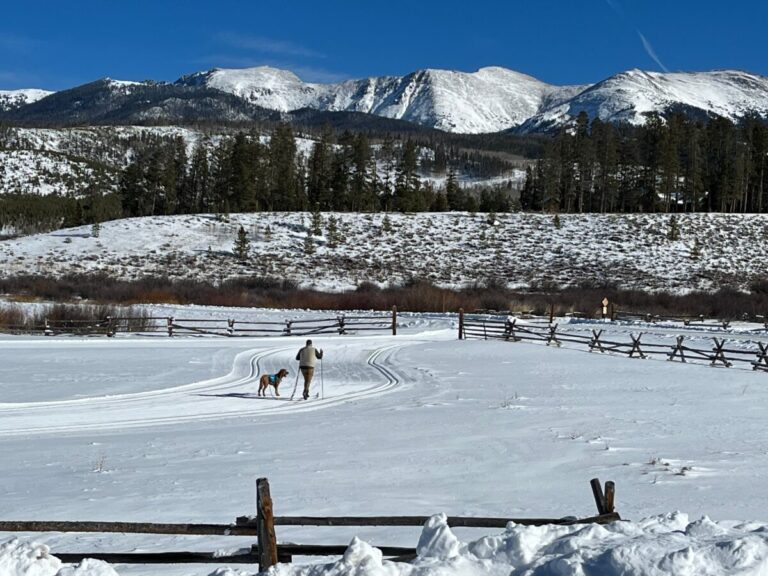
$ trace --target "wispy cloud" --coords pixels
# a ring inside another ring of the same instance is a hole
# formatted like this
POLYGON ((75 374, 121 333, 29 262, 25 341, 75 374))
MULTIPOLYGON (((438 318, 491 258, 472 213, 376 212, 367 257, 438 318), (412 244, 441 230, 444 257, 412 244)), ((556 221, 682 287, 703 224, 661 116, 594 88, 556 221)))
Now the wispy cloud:
POLYGON ((662 62, 658 56, 652 45, 642 33, 639 29, 636 31, 639 37, 646 52, 654 61, 664 72, 669 72, 669 70, 662 62))
POLYGON ((241 50, 263 54, 319 59, 325 58, 325 54, 317 51, 289 41, 259 36, 244 35, 230 32, 224 32, 217 35, 216 40, 220 43, 241 50))
POLYGON ((622 7, 618 3, 613 0, 605 0, 606 4, 617 13, 620 17, 625 17, 625 14, 622 7))
POLYGON ((11 33, 0 31, 0 50, 3 51, 17 53, 27 53, 31 51, 41 44, 39 40, 32 38, 11 33))
POLYGON ((604 0, 607 5, 623 20, 634 28, 647 55, 665 72, 669 72, 669 69, 664 65, 650 42, 637 26, 634 25, 631 21, 619 0, 604 0))

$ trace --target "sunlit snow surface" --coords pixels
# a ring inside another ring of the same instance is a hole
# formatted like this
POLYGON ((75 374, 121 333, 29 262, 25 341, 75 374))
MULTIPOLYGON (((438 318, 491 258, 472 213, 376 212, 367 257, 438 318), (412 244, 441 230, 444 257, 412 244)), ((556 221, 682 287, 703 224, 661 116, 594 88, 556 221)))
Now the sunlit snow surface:
POLYGON ((661 214, 559 215, 560 227, 556 226, 551 215, 524 213, 498 214, 491 223, 487 214, 449 213, 385 214, 323 213, 320 236, 312 236, 315 253, 309 256, 304 243, 311 230, 311 213, 236 213, 221 221, 211 214, 145 217, 103 222, 98 238, 93 236, 91 225, 0 241, 0 265, 8 275, 42 274, 56 276, 75 273, 103 272, 120 279, 137 279, 148 275, 215 280, 241 276, 285 277, 304 286, 330 290, 353 289, 364 280, 382 285, 398 285, 415 276, 442 286, 457 287, 490 280, 514 287, 593 285, 613 284, 617 287, 675 291, 714 290, 721 286, 748 288, 752 280, 768 275, 768 261, 760 256, 768 247, 768 216, 761 214, 676 214, 680 239, 669 241, 670 216, 661 214), (248 258, 241 263, 232 253, 239 226, 244 228, 252 245, 248 258), (341 238, 337 246, 330 245, 327 235, 329 217, 336 217, 341 238))
MULTIPOLYGON (((278 528, 279 541, 340 544, 359 538, 341 559, 296 558, 300 565, 279 567, 281 574, 761 574, 765 569, 768 505, 761 495, 768 471, 764 438, 768 375, 751 371, 618 357, 531 344, 456 340, 455 316, 403 316, 399 335, 356 335, 314 338, 326 354, 308 402, 290 402, 296 371, 294 356, 305 338, 243 339, 142 337, 88 338, 1 337, 0 342, 0 449, 3 520, 99 520, 230 523, 239 515, 253 514, 255 477, 269 477, 277 515, 452 515, 529 517, 595 514, 588 479, 615 480, 618 511, 631 522, 606 526, 448 530, 437 517, 425 528, 278 528), (277 397, 258 398, 255 375, 284 367, 292 372, 277 397), (391 565, 371 545, 419 546, 420 558, 412 565, 391 565)), ((0 566, 18 566, 8 574, 55 575, 60 568, 33 541, 59 552, 199 550, 231 552, 251 546, 253 538, 69 534, 0 534, 0 566)), ((120 575, 209 575, 222 566, 112 566, 120 575)), ((615 338, 643 329, 651 341, 673 342, 676 329, 647 326, 606 326, 615 338)), ((737 343, 767 338, 741 325, 727 335, 737 343)), ((245 310, 194 308, 195 315, 240 316, 245 310)), ((281 320, 300 313, 251 311, 255 318, 281 320)), ((101 563, 76 574, 111 575, 101 563)), ((690 339, 703 345, 712 334, 691 330, 690 339)), ((155 313, 180 315, 182 308, 158 307, 155 313)), ((573 323, 566 330, 589 330, 596 325, 573 323)), ((256 568, 231 567, 252 575, 256 568)))

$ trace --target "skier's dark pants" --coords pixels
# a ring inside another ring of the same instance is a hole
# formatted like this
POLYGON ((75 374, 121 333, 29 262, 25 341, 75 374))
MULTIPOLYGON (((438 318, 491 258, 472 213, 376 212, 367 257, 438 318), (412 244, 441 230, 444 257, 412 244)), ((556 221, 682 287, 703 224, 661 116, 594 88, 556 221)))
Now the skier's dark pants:
POLYGON ((306 400, 309 396, 309 390, 310 386, 314 373, 314 367, 300 367, 300 370, 304 378, 304 382, 303 397, 306 400))

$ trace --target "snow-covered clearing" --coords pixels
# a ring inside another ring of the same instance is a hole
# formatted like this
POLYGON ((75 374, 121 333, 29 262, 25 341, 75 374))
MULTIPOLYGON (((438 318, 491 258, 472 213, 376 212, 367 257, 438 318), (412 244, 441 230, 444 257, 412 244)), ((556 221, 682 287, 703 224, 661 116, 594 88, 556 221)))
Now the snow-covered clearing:
MULTIPOLYGON (((616 481, 618 512, 634 522, 606 526, 449 530, 435 517, 427 528, 277 528, 279 541, 346 544, 355 536, 374 545, 420 546, 420 557, 414 565, 381 564, 376 551, 356 541, 344 558, 324 567, 280 566, 277 574, 760 574, 768 570, 768 524, 768 507, 761 488, 768 477, 768 455, 764 440, 768 374, 594 354, 533 344, 456 340, 455 317, 404 315, 401 334, 315 338, 326 354, 312 392, 324 394, 305 403, 256 398, 255 374, 287 367, 292 373, 281 389, 281 397, 290 396, 296 370, 295 354, 304 338, 250 339, 140 337, 90 338, 1 337, 0 344, 0 490, 4 520, 101 520, 228 523, 254 511, 254 478, 269 477, 277 515, 348 515, 585 516, 595 513, 588 481, 595 476, 616 481)), ((236 550, 249 547, 254 539, 234 537, 204 538, 50 533, 0 535, 0 574, 55 575, 60 567, 34 541, 55 552, 90 551, 236 550)), ((217 565, 181 566, 113 566, 119 575, 211 575, 217 565)), ((101 564, 62 574, 112 574, 101 564)), ((196 308, 195 314, 232 316, 232 311, 196 308)), ((256 316, 281 320, 292 313, 257 311, 256 316)), ((256 568, 240 566, 222 574, 254 574, 256 568)), ((607 330, 625 333, 631 327, 617 326, 607 330)), ((764 336, 733 336, 766 341, 764 336)), ((655 338, 671 337, 661 328, 655 338)))
POLYGON ((726 286, 747 287, 752 279, 768 276, 768 262, 760 256, 768 249, 768 215, 694 214, 677 215, 681 239, 669 241, 670 217, 666 215, 561 215, 559 228, 551 216, 527 213, 499 214, 492 223, 486 214, 450 213, 384 214, 336 213, 341 242, 333 248, 327 236, 329 213, 323 213, 322 236, 312 236, 315 254, 306 253, 305 240, 312 224, 310 213, 250 213, 232 215, 223 222, 212 215, 163 216, 117 220, 102 224, 99 237, 93 237, 90 225, 0 242, 0 264, 8 275, 25 274, 63 275, 69 273, 101 271, 118 278, 135 279, 150 275, 217 280, 246 275, 287 278, 326 290, 353 288, 363 281, 394 285, 413 277, 425 278, 443 286, 458 286, 491 279, 519 287, 552 285, 567 286, 583 282, 612 283, 621 288, 682 291, 726 286), (243 226, 251 242, 250 257, 242 264, 232 254, 238 227, 243 226))

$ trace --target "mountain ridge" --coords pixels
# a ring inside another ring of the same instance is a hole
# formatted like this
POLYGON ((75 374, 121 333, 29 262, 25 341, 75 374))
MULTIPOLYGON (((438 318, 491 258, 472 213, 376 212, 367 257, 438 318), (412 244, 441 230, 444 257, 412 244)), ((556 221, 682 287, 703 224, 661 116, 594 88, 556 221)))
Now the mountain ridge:
POLYGON ((594 84, 557 86, 500 66, 487 66, 472 72, 427 68, 401 76, 378 76, 331 83, 306 83, 291 71, 267 66, 235 69, 217 68, 185 75, 173 82, 139 82, 102 79, 55 93, 37 90, 0 91, 0 118, 11 121, 118 122, 209 120, 242 121, 281 118, 299 111, 313 110, 319 113, 361 113, 455 133, 489 133, 513 130, 524 133, 549 131, 568 125, 581 112, 608 122, 642 123, 648 112, 664 114, 672 110, 689 110, 706 116, 716 115, 735 120, 751 113, 768 118, 768 77, 739 70, 661 73, 634 69, 621 72, 594 84))

